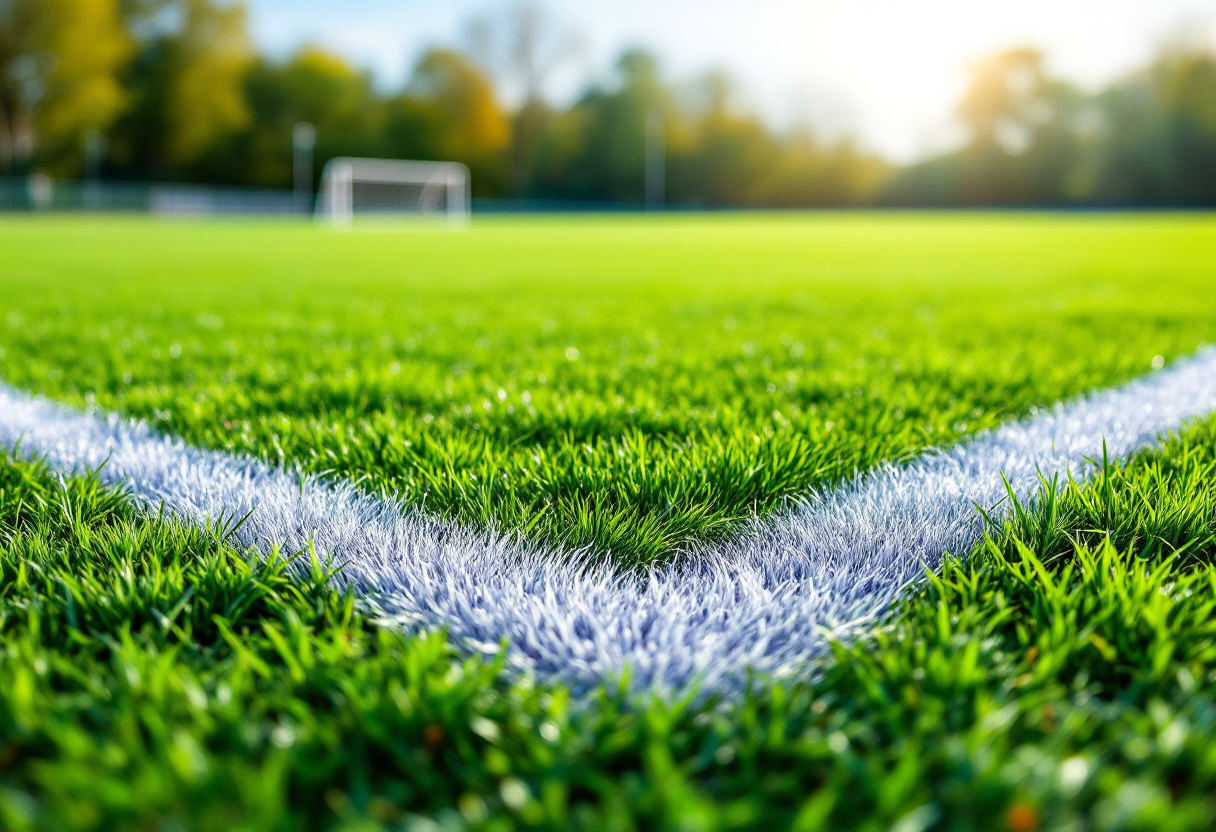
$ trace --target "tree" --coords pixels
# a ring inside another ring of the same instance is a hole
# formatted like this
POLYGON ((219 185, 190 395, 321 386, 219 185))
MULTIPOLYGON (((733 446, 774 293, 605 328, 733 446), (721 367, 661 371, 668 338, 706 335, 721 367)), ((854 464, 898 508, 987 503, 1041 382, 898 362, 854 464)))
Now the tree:
POLYGON ((255 56, 245 28, 246 13, 243 5, 220 6, 204 0, 184 0, 184 26, 170 44, 170 61, 175 74, 166 112, 167 127, 166 152, 170 161, 181 163, 196 160, 218 139, 244 125, 250 116, 244 93, 244 77, 255 56))
POLYGON ((1067 201, 1071 197, 1069 172, 1074 169, 1080 148, 1076 118, 1080 97, 1070 86, 1046 75, 1042 53, 1034 49, 1020 48, 1003 52, 978 64, 973 70, 970 85, 958 109, 971 135, 971 144, 964 158, 963 200, 984 203, 1041 203, 1067 201))
POLYGON ((1174 185, 1174 162, 1170 153, 1167 120, 1161 110, 1161 103, 1149 72, 1137 74, 1101 92, 1095 101, 1100 118, 1100 130, 1087 172, 1089 197, 1098 203, 1121 205, 1167 204, 1171 201, 1174 185))
POLYGON ((1191 49, 1164 54, 1155 65, 1154 71, 1163 119, 1168 152, 1172 161, 1172 186, 1173 202, 1183 204, 1216 204, 1216 56, 1207 50, 1191 49))
POLYGON ((506 179, 507 156, 510 140, 510 126, 507 114, 496 98, 491 82, 477 66, 456 51, 436 48, 426 52, 415 66, 411 79, 404 93, 387 102, 385 140, 388 153, 396 157, 460 161, 472 168, 474 189, 480 194, 501 192, 506 179))
POLYGON ((246 126, 218 144, 198 163, 199 170, 216 179, 266 187, 289 187, 292 181, 292 130, 298 122, 309 122, 316 128, 315 162, 317 174, 327 160, 337 155, 383 156, 383 102, 376 92, 369 73, 355 69, 342 58, 309 45, 281 63, 258 59, 245 78, 245 96, 252 116, 246 126))
POLYGON ((537 190, 543 196, 589 200, 606 200, 639 203, 644 199, 644 163, 646 122, 656 111, 669 112, 671 108, 670 95, 661 82, 657 58, 643 50, 631 49, 623 53, 616 63, 616 83, 614 88, 589 90, 557 124, 542 148, 538 168, 537 190))
POLYGON ((65 172, 77 172, 82 164, 83 139, 88 132, 106 129, 124 106, 125 97, 118 75, 130 55, 130 43, 118 13, 117 0, 0 0, 0 171, 10 173, 27 167, 36 153, 49 169, 65 172))
POLYGON ((579 37, 572 31, 560 25, 539 5, 523 1, 498 13, 473 19, 467 26, 466 38, 470 54, 503 82, 508 99, 515 99, 516 105, 512 119, 511 188, 518 196, 526 190, 537 145, 549 114, 545 96, 545 87, 550 76, 578 52, 579 37))
POLYGON ((1103 92, 1096 101, 1101 118, 1101 132, 1094 155, 1097 161, 1093 178, 1095 199, 1103 203, 1147 205, 1216 205, 1216 57, 1204 48, 1174 48, 1165 49, 1147 69, 1136 73, 1103 92))
POLYGON ((698 206, 763 205, 769 200, 783 160, 778 143, 758 118, 737 111, 733 83, 724 72, 712 71, 699 78, 690 89, 686 111, 668 118, 668 163, 670 199, 674 202, 698 206))
POLYGON ((249 123, 250 113, 245 95, 245 76, 256 57, 245 28, 245 7, 239 3, 223 4, 209 0, 131 0, 127 7, 127 22, 138 43, 138 53, 125 80, 135 102, 116 130, 115 153, 131 173, 145 177, 186 175, 193 164, 217 143, 249 123))

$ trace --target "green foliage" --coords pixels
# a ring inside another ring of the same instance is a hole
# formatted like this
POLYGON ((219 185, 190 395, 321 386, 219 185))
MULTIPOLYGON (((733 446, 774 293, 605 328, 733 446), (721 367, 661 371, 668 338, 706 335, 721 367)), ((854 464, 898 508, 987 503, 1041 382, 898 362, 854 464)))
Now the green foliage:
POLYGON ((223 4, 208 0, 145 0, 127 5, 127 24, 139 48, 123 79, 134 103, 113 128, 111 161, 130 175, 154 179, 187 175, 216 144, 244 127, 252 118, 245 92, 245 79, 256 55, 245 28, 245 7, 241 4, 223 4))
POLYGON ((244 4, 209 0, 11 0, 0 7, 0 173, 26 173, 31 167, 76 177, 84 169, 85 137, 96 154, 107 146, 106 178, 186 180, 283 188, 291 185, 291 127, 302 120, 317 126, 316 168, 338 155, 456 160, 471 166, 475 195, 640 205, 643 199, 646 123, 664 121, 665 198, 672 205, 692 207, 796 207, 880 204, 943 205, 1211 205, 1216 198, 1216 57, 1206 50, 1165 49, 1147 66, 1092 96, 1045 72, 1043 54, 1032 48, 1013 48, 978 63, 958 111, 971 136, 962 150, 900 169, 861 148, 853 138, 827 139, 810 127, 778 132, 733 96, 726 76, 715 72, 677 82, 665 75, 658 56, 636 49, 625 50, 608 80, 594 83, 567 109, 544 101, 544 79, 577 52, 559 23, 527 3, 469 22, 475 34, 467 54, 443 45, 429 45, 401 90, 378 91, 369 72, 309 45, 284 61, 256 55, 247 33, 244 4), (517 95, 515 112, 504 102, 517 95))
POLYGON ((732 96, 729 78, 711 71, 690 85, 695 94, 681 96, 664 84, 656 57, 643 52, 629 50, 618 59, 616 84, 590 89, 568 112, 553 114, 539 139, 527 194, 540 197, 586 200, 609 200, 640 205, 644 198, 645 130, 650 119, 664 119, 665 197, 673 205, 710 207, 847 205, 868 201, 888 171, 887 164, 847 142, 827 143, 806 129, 788 136, 777 135, 732 96))
POLYGON ((497 99, 492 81, 469 59, 454 51, 446 49, 430 49, 417 63, 405 93, 387 103, 386 145, 387 155, 398 158, 420 158, 462 161, 471 168, 473 186, 478 196, 503 193, 511 128, 507 112, 497 99))
POLYGON ((1216 191, 1216 163, 1212 149, 1216 146, 1216 95, 1216 56, 1200 51, 1167 51, 1143 71, 1104 92, 1097 101, 1108 127, 1100 138, 1099 167, 1091 175, 1098 200, 1111 203, 1210 204, 1216 191))
POLYGON ((1020 48, 1006 51, 978 64, 958 110, 972 135, 965 149, 897 171, 884 186, 880 200, 899 204, 998 205, 1096 204, 1101 205, 1211 205, 1216 199, 1216 57, 1207 49, 1165 49, 1148 65, 1092 97, 1045 72, 1043 55, 1035 49, 1020 48))
POLYGON ((0 174, 27 173, 35 149, 45 166, 58 173, 80 174, 81 152, 86 133, 107 128, 127 102, 128 95, 118 76, 130 53, 129 37, 120 20, 118 0, 8 0, 0 5, 0 174))
POLYGON ((1148 372, 1155 355, 1173 359, 1216 337, 1216 297, 1208 289, 1212 223, 1203 218, 887 218, 857 217, 672 218, 653 224, 632 220, 487 222, 464 234, 425 233, 335 235, 295 226, 147 225, 128 221, 11 223, 0 231, 0 378, 70 402, 130 413, 196 443, 251 453, 358 480, 467 522, 498 525, 573 544, 591 544, 625 563, 665 558, 677 547, 725 533, 754 511, 769 512, 790 495, 831 484, 881 460, 899 459, 1068 397, 1148 372))
POLYGON ((533 188, 538 195, 586 200, 607 200, 641 204, 644 198, 645 131, 648 119, 670 109, 670 95, 659 79, 657 58, 637 49, 624 52, 615 64, 619 80, 612 89, 590 89, 565 117, 563 126, 570 134, 568 141, 543 143, 537 165, 543 176, 533 188))
POLYGON ((1216 758, 1210 740, 1216 725, 1216 514, 1216 419, 1123 466, 1107 465, 1093 485, 1059 484, 1035 505, 1021 507, 967 562, 955 561, 903 602, 874 636, 835 648, 834 661, 793 681, 757 680, 742 700, 628 701, 608 687, 579 702, 563 690, 509 677, 498 662, 458 659, 440 635, 411 635, 373 627, 350 596, 330 589, 324 567, 302 554, 263 560, 225 545, 222 531, 183 528, 134 514, 125 500, 88 477, 56 481, 39 464, 0 459, 0 819, 13 830, 234 829, 991 829, 1200 830, 1216 810, 1216 758))
POLYGON ((200 164, 204 173, 215 181, 237 182, 264 187, 287 187, 293 182, 292 129, 301 121, 315 125, 317 139, 315 157, 322 161, 337 155, 386 156, 381 133, 385 118, 369 73, 357 71, 337 56, 313 47, 306 47, 281 64, 259 59, 251 68, 245 80, 245 92, 252 117, 247 125, 210 150, 200 164))

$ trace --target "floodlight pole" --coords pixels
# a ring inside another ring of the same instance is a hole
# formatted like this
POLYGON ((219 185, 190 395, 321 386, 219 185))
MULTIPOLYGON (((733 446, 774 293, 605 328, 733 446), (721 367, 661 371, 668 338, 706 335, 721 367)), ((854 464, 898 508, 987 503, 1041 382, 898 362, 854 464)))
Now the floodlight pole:
POLYGON ((311 213, 313 174, 313 153, 316 135, 314 125, 306 122, 300 122, 294 125, 292 133, 293 157, 293 184, 294 200, 297 210, 303 213, 311 213))
POLYGON ((96 210, 100 205, 100 182, 102 158, 105 151, 105 138, 96 128, 91 128, 85 132, 84 141, 84 163, 85 185, 83 193, 84 199, 84 207, 89 210, 96 210))
POLYGON ((656 106, 647 118, 645 126, 645 181, 644 185, 646 210, 662 210, 665 202, 665 117, 661 106, 656 106))

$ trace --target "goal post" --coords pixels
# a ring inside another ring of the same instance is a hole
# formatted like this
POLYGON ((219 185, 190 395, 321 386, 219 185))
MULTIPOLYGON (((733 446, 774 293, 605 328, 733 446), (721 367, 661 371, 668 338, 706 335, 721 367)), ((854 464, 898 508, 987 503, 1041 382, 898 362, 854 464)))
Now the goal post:
POLYGON ((446 219, 449 223, 460 225, 467 221, 471 206, 469 169, 461 163, 338 157, 329 161, 324 167, 316 209, 317 220, 339 227, 349 227, 357 217, 429 217, 446 219))

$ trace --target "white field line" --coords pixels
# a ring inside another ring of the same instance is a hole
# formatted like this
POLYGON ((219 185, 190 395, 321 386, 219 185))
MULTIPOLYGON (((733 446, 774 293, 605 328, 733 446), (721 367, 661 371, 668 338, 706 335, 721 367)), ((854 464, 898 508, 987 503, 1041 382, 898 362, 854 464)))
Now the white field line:
POLYGON ((940 565, 944 552, 966 554, 982 537, 983 523, 975 506, 993 507, 1005 497, 1002 471, 1022 498, 1036 494, 1040 475, 1081 475, 1106 444, 1112 458, 1124 457, 1189 419, 1216 410, 1216 351, 1205 351, 1145 378, 1079 399, 903 466, 885 465, 750 526, 730 544, 688 553, 671 565, 637 576, 581 561, 578 553, 551 551, 518 538, 462 528, 385 500, 240 456, 194 448, 131 421, 88 415, 0 386, 0 444, 44 458, 63 473, 101 467, 102 478, 122 485, 140 503, 191 523, 253 511, 234 536, 239 545, 300 551, 312 540, 317 550, 344 565, 340 576, 387 618, 409 626, 445 626, 466 649, 492 651, 507 636, 514 665, 583 688, 616 676, 628 665, 634 689, 678 690, 696 679, 709 690, 736 691, 750 668, 773 675, 794 673, 825 650, 824 633, 846 634, 873 623, 907 585, 940 565))

